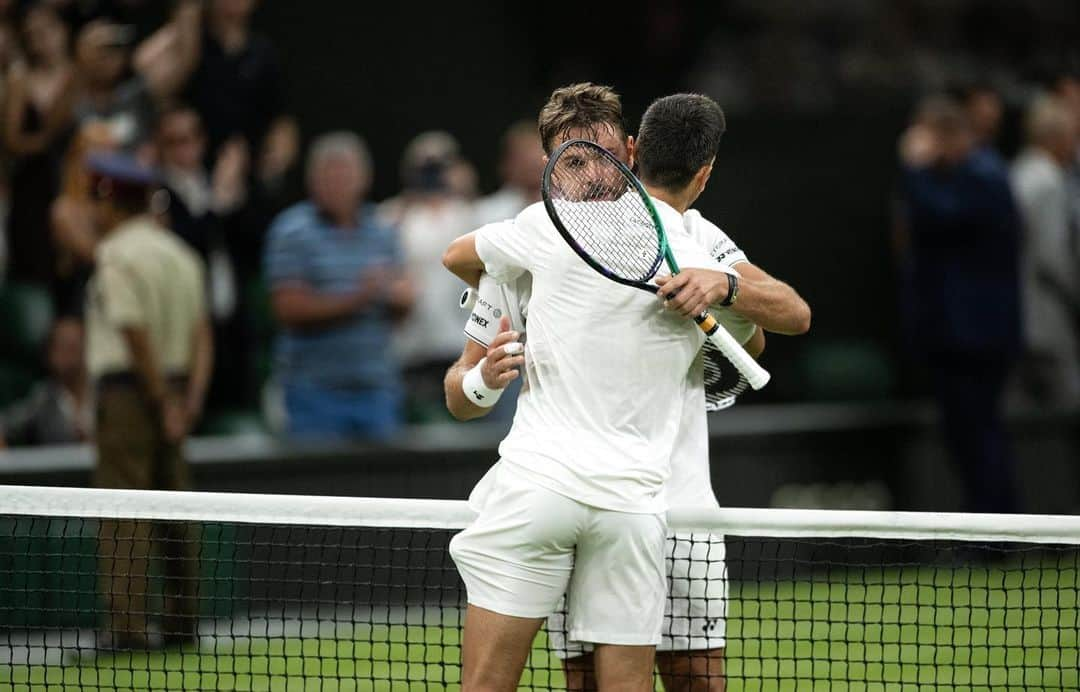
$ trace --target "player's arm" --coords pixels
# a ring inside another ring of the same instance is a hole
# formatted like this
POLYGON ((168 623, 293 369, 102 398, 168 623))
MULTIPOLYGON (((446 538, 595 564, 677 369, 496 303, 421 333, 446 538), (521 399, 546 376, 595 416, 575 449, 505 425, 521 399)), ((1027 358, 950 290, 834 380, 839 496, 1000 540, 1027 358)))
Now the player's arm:
POLYGON ((749 340, 743 345, 748 354, 755 359, 759 359, 765 349, 766 340, 764 331, 759 325, 749 340))
POLYGON ((730 308, 734 312, 743 316, 770 332, 788 335, 804 334, 809 331, 811 322, 811 310, 806 301, 788 284, 773 277, 752 263, 746 262, 738 265, 739 279, 738 295, 736 301, 730 308))
POLYGON ((498 283, 506 283, 531 268, 542 251, 537 242, 538 233, 536 228, 535 211, 527 209, 514 220, 488 224, 473 232, 453 240, 443 255, 443 266, 474 288, 478 286, 481 273, 486 273, 498 283))
POLYGON ((668 308, 690 317, 709 307, 722 307, 734 296, 734 300, 729 309, 771 332, 789 335, 803 334, 809 330, 811 318, 810 307, 791 286, 774 278, 758 267, 748 262, 741 262, 735 268, 739 275, 733 279, 725 272, 704 268, 686 268, 676 276, 656 277, 668 308), (736 293, 732 297, 733 281, 737 283, 736 293))
POLYGON ((480 276, 484 270, 485 266, 476 249, 476 233, 475 231, 459 237, 452 241, 444 254, 442 259, 444 267, 460 278, 471 287, 476 288, 479 284, 480 276))
POLYGON ((477 404, 476 397, 492 396, 482 390, 478 392, 472 386, 471 397, 467 392, 468 381, 477 376, 469 373, 479 371, 479 381, 488 390, 499 392, 519 376, 519 367, 523 365, 524 359, 517 341, 519 334, 511 330, 509 318, 505 316, 500 320, 500 331, 488 348, 468 339, 460 357, 448 370, 444 379, 444 386, 447 408, 456 419, 464 421, 486 416, 491 410, 491 406, 483 406, 484 398, 477 404), (508 343, 517 345, 508 348, 508 343))

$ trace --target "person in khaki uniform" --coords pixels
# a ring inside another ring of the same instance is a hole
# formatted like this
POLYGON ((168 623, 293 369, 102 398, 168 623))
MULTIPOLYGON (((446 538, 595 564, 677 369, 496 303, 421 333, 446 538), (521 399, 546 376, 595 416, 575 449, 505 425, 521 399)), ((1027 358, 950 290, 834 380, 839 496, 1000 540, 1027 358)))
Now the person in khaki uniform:
MULTIPOLYGON (((89 373, 96 385, 96 486, 108 488, 180 490, 190 488, 190 474, 183 452, 183 439, 201 411, 212 365, 212 340, 204 293, 204 269, 198 256, 148 213, 149 199, 157 184, 156 174, 125 155, 110 154, 92 157, 87 163, 93 176, 94 209, 100 228, 108 229, 97 247, 96 267, 87 294, 87 356, 89 373)), ((105 622, 98 648, 124 650, 197 641, 198 537, 193 527, 184 524, 102 520, 99 541, 105 622), (161 552, 163 592, 159 636, 148 625, 150 556, 161 552)))

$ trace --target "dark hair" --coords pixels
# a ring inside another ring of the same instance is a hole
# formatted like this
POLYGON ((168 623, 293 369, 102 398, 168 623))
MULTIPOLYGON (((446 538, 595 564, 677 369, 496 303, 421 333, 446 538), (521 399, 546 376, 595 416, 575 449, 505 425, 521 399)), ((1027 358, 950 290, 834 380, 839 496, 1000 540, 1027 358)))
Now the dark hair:
POLYGON ((150 196, 155 188, 140 184, 133 184, 119 181, 97 174, 92 174, 92 196, 98 200, 107 200, 114 207, 121 212, 128 215, 138 215, 150 210, 150 196))
POLYGON ((941 132, 952 134, 969 129, 970 123, 961 103, 955 97, 945 94, 933 94, 922 99, 917 106, 914 118, 916 122, 941 132))
POLYGON ((562 87, 553 91, 547 103, 542 107, 538 119, 538 128, 542 145, 546 153, 551 154, 558 138, 573 129, 583 129, 587 131, 595 131, 599 125, 607 125, 613 128, 619 136, 625 137, 626 129, 624 121, 620 96, 611 87, 585 82, 562 87))
POLYGON ((991 94, 1000 97, 1000 92, 991 81, 984 79, 970 79, 962 81, 955 81, 944 90, 944 94, 954 99, 962 105, 967 105, 974 97, 984 94, 991 94))
POLYGON ((711 163, 716 156, 721 138, 726 129, 725 115, 719 105, 707 96, 695 94, 677 94, 656 99, 648 108, 642 118, 636 148, 640 177, 649 184, 671 190, 677 190, 687 186, 701 168, 711 163))
POLYGON ((202 127, 202 119, 201 115, 193 105, 184 101, 178 100, 169 100, 160 105, 154 117, 154 129, 158 132, 169 118, 179 115, 194 114, 202 127))

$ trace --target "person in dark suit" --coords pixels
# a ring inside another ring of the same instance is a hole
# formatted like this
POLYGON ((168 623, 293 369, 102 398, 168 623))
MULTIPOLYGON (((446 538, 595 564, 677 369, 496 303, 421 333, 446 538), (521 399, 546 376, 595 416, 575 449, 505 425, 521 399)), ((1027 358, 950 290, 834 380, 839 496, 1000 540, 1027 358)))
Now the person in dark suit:
POLYGON ((931 97, 919 107, 913 124, 901 138, 901 215, 906 234, 906 303, 913 345, 927 365, 940 412, 946 444, 967 490, 967 509, 980 512, 1010 512, 1018 509, 1013 458, 1002 419, 1003 394, 1006 381, 1020 353, 1021 337, 1019 259, 1021 225, 1005 169, 978 155, 970 121, 959 103, 946 97, 931 97))

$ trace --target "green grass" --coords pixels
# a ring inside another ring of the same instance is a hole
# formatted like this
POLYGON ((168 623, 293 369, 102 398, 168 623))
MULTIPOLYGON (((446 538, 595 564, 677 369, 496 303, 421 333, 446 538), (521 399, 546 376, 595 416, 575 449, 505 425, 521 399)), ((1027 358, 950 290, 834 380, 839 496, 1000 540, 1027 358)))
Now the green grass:
MULTIPOLYGON (((178 690, 182 689, 293 692, 344 692, 356 690, 427 690, 459 685, 460 679, 460 633, 457 629, 376 625, 364 627, 353 640, 309 638, 263 639, 242 640, 217 646, 215 651, 181 651, 115 655, 82 665, 60 666, 18 666, 6 672, 0 670, 0 683, 11 684, 15 690, 62 690, 80 686, 90 689, 178 690)), ((537 640, 530 669, 523 680, 521 689, 548 689, 565 687, 558 661, 549 654, 543 634, 537 640)))
MULTIPOLYGON (((884 692, 920 689, 951 690, 1080 689, 1078 578, 1075 563, 1022 569, 923 569, 850 571, 804 581, 733 585, 729 617, 728 690, 870 690, 884 692)), ((453 628, 367 625, 341 638, 223 640, 212 650, 115 656, 73 666, 17 666, 0 672, 0 687, 15 690, 105 689, 164 690, 186 689, 316 691, 441 689, 459 684, 459 632, 453 628)), ((562 673, 540 634, 522 689, 563 687, 562 673)))

